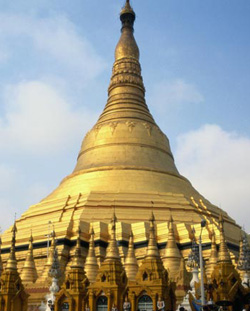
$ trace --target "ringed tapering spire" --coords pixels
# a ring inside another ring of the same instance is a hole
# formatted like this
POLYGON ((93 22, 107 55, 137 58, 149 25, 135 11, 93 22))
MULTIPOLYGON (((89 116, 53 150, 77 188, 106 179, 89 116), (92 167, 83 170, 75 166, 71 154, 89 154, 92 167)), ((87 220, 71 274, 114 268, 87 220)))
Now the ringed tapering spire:
POLYGON ((83 259, 81 253, 81 232, 80 225, 77 232, 77 235, 78 233, 76 244, 75 252, 73 260, 71 266, 72 269, 78 268, 79 269, 83 269, 83 259))
MULTIPOLYGON (((164 135, 156 124, 148 108, 145 98, 145 89, 141 72, 141 68, 139 60, 140 52, 134 36, 134 24, 136 17, 135 13, 131 6, 129 1, 127 1, 121 11, 120 18, 122 26, 120 38, 115 50, 115 60, 109 87, 107 104, 94 127, 86 136, 82 144, 75 169, 72 176, 79 173, 83 173, 90 169, 92 173, 100 170, 103 172, 112 171, 112 175, 116 173, 120 175, 131 173, 138 176, 138 172, 152 172, 168 173, 172 176, 176 176, 180 177, 175 165, 167 137, 164 135), (159 161, 154 161, 155 158, 159 158, 159 161)), ((98 188, 99 178, 95 178, 94 183, 94 188, 98 188)), ((156 183, 143 178, 155 187, 156 183)), ((127 182, 127 177, 120 181, 120 185, 123 185, 123 180, 127 182)), ((118 189, 114 185, 112 180, 111 188, 118 189)))
POLYGON ((160 259, 159 251, 157 245, 155 233, 155 217, 153 211, 149 220, 150 224, 149 236, 149 240, 147 250, 146 257, 144 258, 152 258, 159 257, 160 259))
POLYGON ((22 281, 24 284, 29 283, 34 283, 37 279, 38 276, 33 255, 33 239, 32 232, 29 241, 29 247, 24 265, 24 266, 22 270, 21 277, 22 281))
POLYGON ((6 267, 5 270, 17 270, 17 264, 15 252, 16 234, 17 230, 16 223, 16 221, 15 221, 11 231, 12 231, 12 235, 11 246, 9 258, 7 261, 6 267))
POLYGON ((137 260, 135 255, 134 242, 134 237, 132 231, 131 232, 129 240, 129 244, 127 256, 125 260, 125 264, 124 265, 128 279, 134 281, 137 273, 138 271, 138 265, 137 260))
POLYGON ((216 236, 214 230, 212 231, 211 242, 211 250, 209 259, 206 271, 208 276, 210 277, 212 273, 214 268, 216 265, 218 261, 218 255, 216 241, 216 236))
POLYGON ((41 279, 44 280, 46 280, 48 277, 48 275, 54 260, 54 254, 56 250, 56 240, 55 242, 56 234, 54 230, 51 233, 51 243, 50 247, 46 264, 45 263, 41 279))
POLYGON ((84 266, 87 277, 90 283, 94 283, 95 282, 99 267, 97 261, 96 254, 95 254, 94 235, 94 230, 92 227, 91 232, 89 246, 88 254, 85 262, 85 266, 84 266))
POLYGON ((164 267, 168 270, 169 270, 171 275, 173 276, 174 275, 178 272, 180 268, 181 258, 182 257, 179 250, 177 245, 176 242, 174 230, 174 222, 171 214, 168 226, 168 239, 165 251, 165 255, 163 259, 164 267))
POLYGON ((216 238, 214 230, 213 230, 212 234, 211 243, 211 251, 210 255, 209 264, 216 264, 218 260, 218 255, 216 242, 216 238))
POLYGON ((117 245, 116 234, 116 226, 117 218, 114 212, 111 222, 111 231, 110 240, 107 249, 106 253, 105 262, 107 261, 120 260, 119 250, 117 245))
POLYGON ((220 238, 220 244, 218 256, 218 262, 229 263, 231 263, 231 259, 227 245, 225 240, 224 227, 224 220, 222 215, 221 214, 219 220, 220 238))

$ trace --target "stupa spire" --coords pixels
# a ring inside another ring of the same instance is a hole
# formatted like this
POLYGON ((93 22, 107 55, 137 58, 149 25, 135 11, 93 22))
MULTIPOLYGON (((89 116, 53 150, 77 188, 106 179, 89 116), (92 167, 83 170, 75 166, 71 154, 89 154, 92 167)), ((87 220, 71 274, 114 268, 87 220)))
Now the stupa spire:
POLYGON ((47 261, 47 265, 51 265, 53 262, 54 254, 56 246, 55 238, 56 236, 54 229, 51 234, 51 244, 49 252, 48 260, 47 261))
POLYGON ((95 254, 94 235, 94 229, 92 228, 91 230, 89 246, 88 254, 85 263, 85 271, 88 279, 90 283, 94 283, 95 282, 99 267, 97 261, 96 254, 95 254))
MULTIPOLYGON (((112 74, 108 91, 108 98, 107 103, 97 122, 85 138, 82 144, 73 174, 83 172, 87 169, 98 171, 101 167, 106 170, 115 169, 121 170, 125 173, 132 168, 136 175, 138 170, 153 170, 167 173, 171 173, 171 177, 175 175, 180 177, 175 165, 167 137, 164 135, 156 124, 148 108, 145 98, 145 89, 141 72, 141 68, 139 60, 140 55, 138 46, 134 37, 134 23, 137 16, 131 6, 129 1, 126 1, 120 13, 121 26, 121 35, 115 50, 115 60, 112 71, 112 74), (159 158, 160 151, 160 161, 152 161, 156 158, 159 158), (114 151, 116 155, 115 160, 113 156, 114 151), (140 152, 142 147, 145 152, 140 152), (126 153, 126 158, 124 155, 124 150, 126 153)), ((95 184, 98 184, 99 179, 95 179, 95 184)), ((127 179, 121 182, 122 186, 127 179)), ((113 179, 111 185, 113 188, 113 179)))
POLYGON ((83 269, 83 259, 81 253, 81 232, 80 225, 77 232, 77 234, 78 234, 76 242, 76 245, 74 257, 72 262, 71 267, 72 269, 77 268, 83 269))
POLYGON ((151 258, 160 257, 159 252, 157 245, 155 233, 155 217, 153 211, 149 220, 150 224, 149 236, 149 240, 147 249, 146 258, 151 258))
POLYGON ((111 231, 110 240, 107 249, 106 254, 105 261, 112 261, 115 259, 120 260, 119 250, 117 245, 116 234, 116 226, 117 218, 114 212, 111 222, 111 231))
POLYGON ((56 242, 55 240, 56 234, 54 230, 51 233, 51 243, 48 256, 47 261, 44 267, 41 279, 44 280, 46 280, 48 278, 49 272, 51 268, 54 261, 54 256, 56 251, 57 254, 56 246, 56 242))
POLYGON ((208 276, 210 277, 218 261, 218 254, 216 242, 216 236, 214 230, 212 231, 211 240, 211 248, 210 255, 206 270, 208 276))
POLYGON ((165 255, 163 260, 164 266, 164 267, 170 271, 172 275, 176 274, 179 270, 181 261, 181 255, 177 245, 176 242, 174 230, 174 222, 172 216, 171 216, 169 221, 168 228, 168 239, 165 251, 165 255))
POLYGON ((17 230, 16 223, 16 221, 15 221, 11 231, 12 232, 12 236, 10 252, 9 259, 8 258, 5 270, 17 270, 17 264, 15 252, 16 234, 17 230))
POLYGON ((24 284, 27 283, 34 283, 38 277, 36 268, 34 260, 33 251, 33 239, 32 232, 29 241, 29 246, 26 258, 23 269, 22 268, 21 278, 24 284))
POLYGON ((222 215, 221 214, 219 220, 220 238, 220 244, 218 256, 218 262, 221 263, 221 262, 226 263, 226 262, 231 263, 231 259, 227 245, 225 240, 224 227, 224 220, 222 215))
POLYGON ((137 273, 138 271, 138 265, 137 260, 135 255, 134 244, 134 237, 132 231, 131 232, 129 240, 129 244, 127 256, 125 260, 125 264, 124 265, 128 279, 134 281, 137 273))
POLYGON ((216 264, 218 259, 218 255, 216 242, 216 238, 214 230, 213 229, 211 240, 211 250, 209 262, 211 264, 216 264))

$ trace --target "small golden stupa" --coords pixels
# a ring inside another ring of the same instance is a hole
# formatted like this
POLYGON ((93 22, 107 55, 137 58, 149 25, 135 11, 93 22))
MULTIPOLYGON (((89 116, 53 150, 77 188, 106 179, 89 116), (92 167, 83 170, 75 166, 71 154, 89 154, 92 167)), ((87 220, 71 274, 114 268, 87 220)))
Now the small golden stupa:
MULTIPOLYGON (((135 254, 139 266, 143 261, 146 253, 150 230, 148 220, 153 211, 155 219, 155 238, 165 267, 169 269, 172 261, 176 267, 176 258, 181 265, 181 257, 187 258, 191 248, 194 228, 198 237, 200 233, 200 221, 205 218, 207 224, 202 233, 202 240, 206 247, 204 251, 205 261, 210 257, 211 241, 219 241, 220 234, 219 225, 219 216, 223 214, 225 235, 231 258, 237 254, 241 229, 227 213, 212 204, 199 193, 186 178, 181 175, 176 167, 167 136, 161 130, 154 120, 145 101, 145 92, 139 59, 139 50, 134 37, 134 28, 135 14, 128 0, 120 15, 122 26, 121 36, 115 50, 115 57, 110 84, 108 88, 108 98, 107 103, 97 122, 83 140, 74 170, 69 176, 65 177, 57 188, 40 202, 30 207, 16 222, 18 233, 16 239, 16 255, 20 272, 25 268, 25 281, 36 280, 35 284, 46 285, 49 256, 47 260, 48 224, 53 224, 62 271, 69 271, 80 226, 83 258, 87 258, 89 240, 91 244, 91 254, 95 254, 97 261, 88 259, 88 270, 91 265, 95 266, 95 271, 87 271, 88 275, 96 275, 97 271, 96 264, 103 262, 111 229, 109 224, 114 211, 118 220, 116 224, 116 238, 118 242, 120 256, 123 264, 126 258, 130 236, 135 248, 135 254), (33 276, 27 276, 28 269, 25 260, 30 242, 30 231, 32 227, 32 259, 35 263, 36 272, 29 268, 33 276), (165 247, 168 239, 172 243, 166 251, 165 247), (94 239, 96 247, 93 251, 94 239)), ((2 235, 2 258, 4 265, 8 257, 11 241, 11 230, 9 229, 2 235)), ((133 259, 133 269, 137 269, 135 259, 133 259)), ((175 274, 179 268, 175 267, 175 274)))

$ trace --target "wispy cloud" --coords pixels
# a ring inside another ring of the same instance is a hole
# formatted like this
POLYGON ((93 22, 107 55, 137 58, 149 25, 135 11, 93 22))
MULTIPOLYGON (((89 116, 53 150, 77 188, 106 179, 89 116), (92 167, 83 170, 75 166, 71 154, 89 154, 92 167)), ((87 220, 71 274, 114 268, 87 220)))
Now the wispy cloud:
POLYGON ((72 103, 68 102, 55 88, 50 85, 40 81, 29 81, 10 86, 5 91, 5 98, 4 103, 5 109, 5 113, 2 119, 0 117, 0 143, 1 149, 15 154, 22 153, 26 153, 38 155, 45 155, 58 153, 66 149, 73 144, 80 141, 84 132, 94 123, 95 115, 87 110, 73 110, 72 103))
POLYGON ((208 124, 203 126, 195 131, 191 131, 178 137, 176 153, 176 160, 179 171, 185 176, 189 178, 197 190, 203 194, 212 202, 219 205, 238 221, 240 225, 246 224, 247 230, 250 230, 247 220, 250 216, 250 211, 249 207, 250 197, 249 185, 250 179, 250 139, 233 132, 226 132, 217 125, 210 125, 208 124))
POLYGON ((166 105, 170 109, 177 109, 181 107, 179 106, 190 104, 198 104, 204 102, 204 97, 198 89, 196 85, 188 82, 182 79, 177 79, 170 81, 162 81, 156 84, 154 87, 151 95, 152 101, 158 110, 162 111, 166 111, 166 105))
POLYGON ((0 58, 13 57, 18 58, 20 53, 23 55, 19 58, 23 61, 25 58, 24 50, 29 55, 33 53, 34 58, 39 53, 39 59, 42 63, 44 53, 48 65, 57 64, 64 67, 65 69, 73 71, 75 75, 80 76, 82 80, 87 80, 95 78, 106 66, 104 61, 96 52, 93 46, 84 36, 79 34, 76 26, 68 19, 64 16, 58 16, 42 18, 20 14, 1 13, 0 16, 0 38, 1 46, 5 46, 5 50, 0 53, 0 58))

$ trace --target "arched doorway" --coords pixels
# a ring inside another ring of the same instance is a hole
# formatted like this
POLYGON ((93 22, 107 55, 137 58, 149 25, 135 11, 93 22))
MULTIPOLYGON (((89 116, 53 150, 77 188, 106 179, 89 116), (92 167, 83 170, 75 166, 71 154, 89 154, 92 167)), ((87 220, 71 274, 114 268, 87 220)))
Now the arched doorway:
POLYGON ((147 295, 144 295, 140 297, 138 303, 138 307, 139 311, 152 311, 153 309, 153 303, 151 297, 147 295))
POLYGON ((69 311, 69 303, 67 302, 63 302, 61 307, 61 311, 69 311))
POLYGON ((99 296, 97 300, 96 306, 97 306, 96 310, 99 311, 107 311, 108 303, 107 297, 105 296, 99 296))

